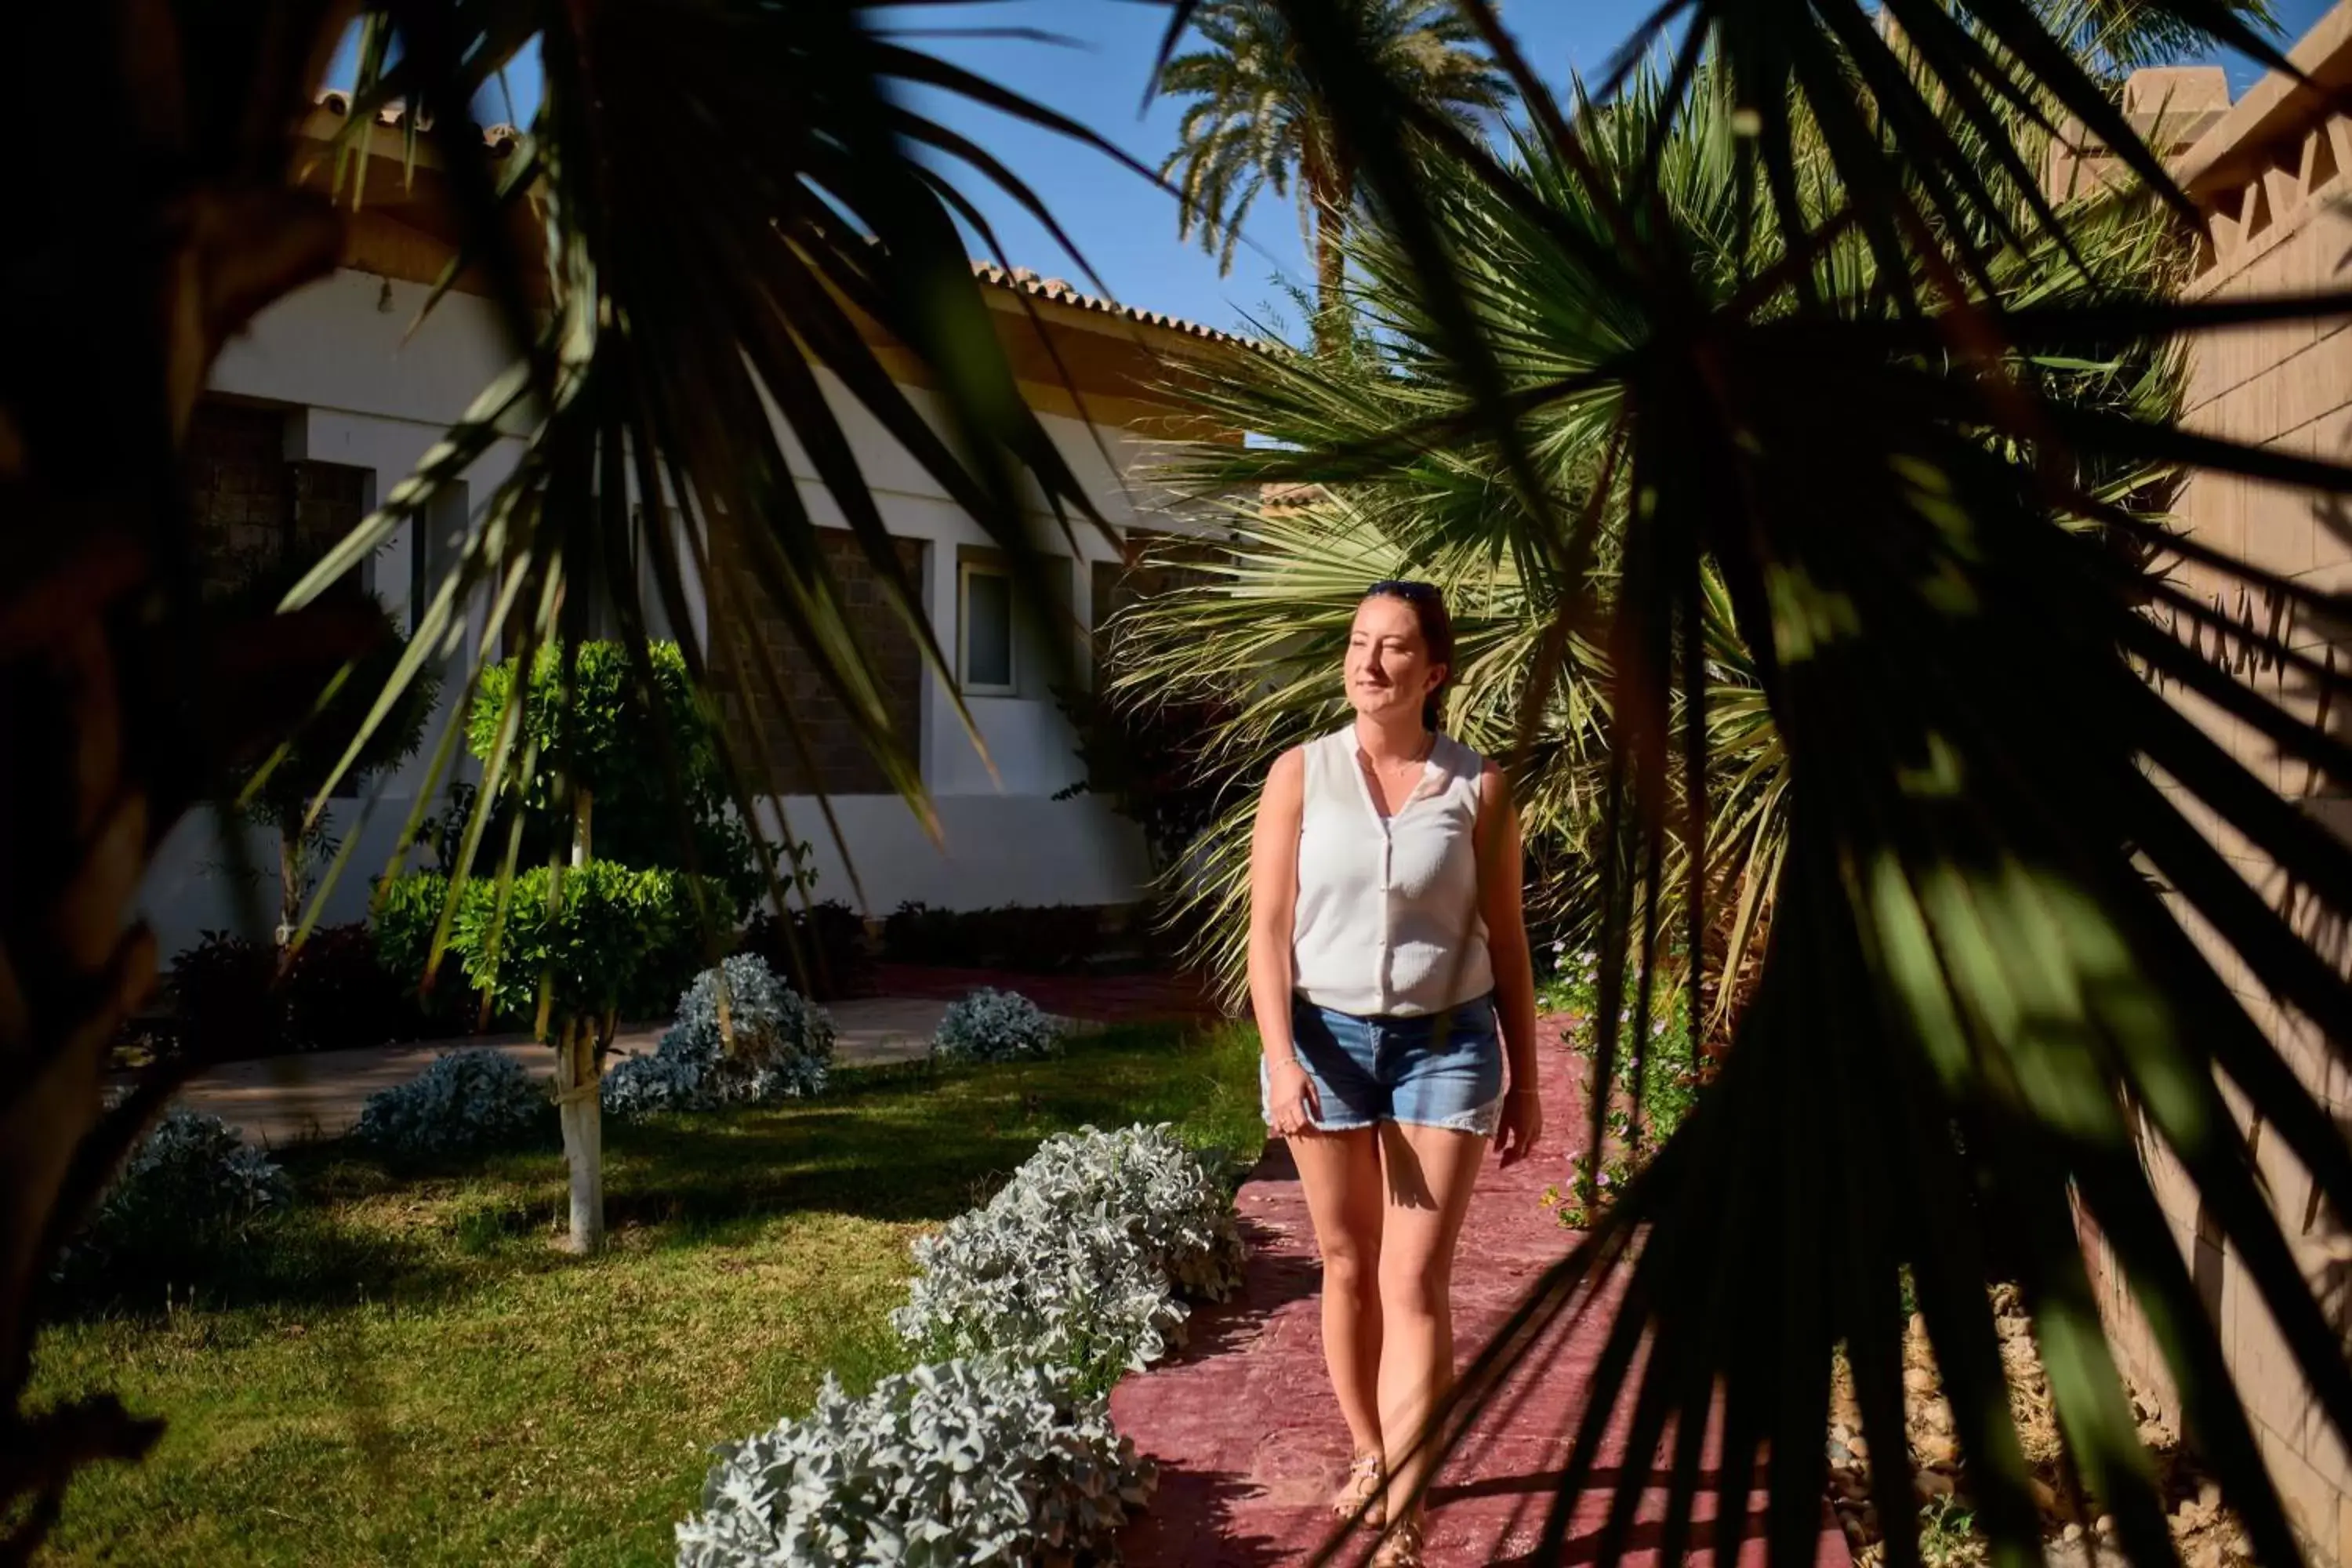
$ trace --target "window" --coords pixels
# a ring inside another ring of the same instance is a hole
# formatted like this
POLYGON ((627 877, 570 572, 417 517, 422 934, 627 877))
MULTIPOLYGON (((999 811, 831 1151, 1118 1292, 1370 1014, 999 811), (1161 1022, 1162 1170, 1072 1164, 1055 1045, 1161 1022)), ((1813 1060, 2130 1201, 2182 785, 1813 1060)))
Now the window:
POLYGON ((961 681, 967 694, 1011 696, 1016 689, 1013 583, 1008 574, 967 561, 960 566, 961 681))
POLYGON ((464 480, 446 484, 434 497, 425 514, 412 521, 409 623, 412 632, 439 592, 444 580, 459 561, 469 525, 468 486, 464 480))

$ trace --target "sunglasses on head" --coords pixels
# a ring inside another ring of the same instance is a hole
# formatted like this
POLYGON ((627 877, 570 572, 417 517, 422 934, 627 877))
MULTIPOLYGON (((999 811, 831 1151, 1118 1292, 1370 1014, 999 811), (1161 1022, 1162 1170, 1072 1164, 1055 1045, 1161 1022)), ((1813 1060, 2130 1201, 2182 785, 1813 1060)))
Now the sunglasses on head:
POLYGON ((1442 591, 1433 584, 1417 580, 1388 579, 1373 583, 1365 591, 1365 597, 1384 595, 1398 597, 1412 602, 1436 602, 1442 599, 1442 591))

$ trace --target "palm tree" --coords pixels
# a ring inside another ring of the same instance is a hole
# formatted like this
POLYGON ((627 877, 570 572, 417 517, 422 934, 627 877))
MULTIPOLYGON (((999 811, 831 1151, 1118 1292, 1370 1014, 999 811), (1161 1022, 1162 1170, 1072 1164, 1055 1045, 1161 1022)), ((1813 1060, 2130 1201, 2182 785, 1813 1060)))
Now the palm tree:
MULTIPOLYGON (((1681 1555, 1711 1412, 1722 1414, 1718 1519, 1742 1519, 1755 1459, 1770 1451, 1774 1556, 1811 1558, 1828 1364, 1843 1342, 1877 1454, 1902 1453, 1892 1344, 1906 1268, 1928 1318, 1995 1539, 2020 1562, 2033 1531, 1959 1209, 1972 1182, 1997 1185, 2028 1218, 2029 1285, 2077 1467, 2144 1562, 2168 1558, 2066 1218, 2078 1195, 2127 1262, 2200 1434, 2267 1562, 2295 1552, 2169 1234, 2144 1200, 2137 1128, 2179 1154, 2339 1434, 2352 1430, 2352 1379, 2283 1242, 2214 1075, 2228 1078, 2316 1179, 2315 1212, 2352 1213, 2352 1158, 2147 881, 2150 867, 2338 1050, 2352 1037, 2352 991, 2149 785, 2147 763, 2191 782, 2228 827, 2299 875, 2308 910, 2339 919, 2352 903, 2352 858, 2149 692, 2130 659, 2231 709, 2339 779, 2352 762, 2319 722, 2148 631, 2141 567, 2101 541, 2147 536, 2087 483, 2107 459, 2203 465, 2344 492, 2344 470, 2048 398, 2046 370, 2196 328, 2326 314, 2328 303, 2007 300, 1990 277, 1999 252, 2059 233, 2002 114, 2022 101, 2076 116, 2178 208, 2161 166, 2032 8, 1923 0, 1682 0, 1629 43, 1637 55, 1680 25, 1662 100, 1671 121, 1710 49, 1731 94, 1734 225, 1775 213, 1780 247, 1723 299, 1642 218, 1645 197, 1585 176, 1586 135, 1537 83, 1484 0, 1460 0, 1551 161, 1572 173, 1612 244, 1597 247, 1440 107, 1412 97, 1341 0, 1273 0, 1325 131, 1420 285, 1432 360, 1422 405, 1347 461, 1398 461, 1447 426, 1484 430, 1518 514, 1510 553, 1576 584, 1601 536, 1542 475, 1528 424, 1543 406, 1610 392, 1623 406, 1593 456, 1633 494, 1607 606, 1565 595, 1560 632, 1601 651, 1609 753, 1627 760, 1597 819, 1607 842, 1654 843, 1641 809, 1711 773, 1702 603, 1714 573, 1790 763, 1789 826, 1768 956, 1721 1082, 1591 1238, 1541 1286, 1467 1391, 1565 1312, 1609 1313, 1610 1351, 1560 1494, 1572 1509, 1613 1415, 1630 1397, 1636 1450, 1672 1449, 1662 1554, 1681 1555), (1584 374, 1507 394, 1507 343, 1477 317, 1426 159, 1528 214, 1535 244, 1591 270, 1638 330, 1584 374), (1831 308, 1816 253, 1858 230, 1896 308, 1857 321, 1831 308), (1838 174, 1836 205, 1808 207, 1799 163, 1817 155, 1838 174), (1995 1135, 1954 1144, 1955 1110, 1995 1135)), ((468 595, 499 596, 526 645, 578 646, 604 605, 643 649, 630 502, 658 497, 684 523, 650 532, 648 576, 676 626, 684 577, 719 540, 737 548, 905 790, 919 795, 782 461, 775 409, 930 645, 810 363, 829 370, 1000 542, 1020 551, 1030 486, 1082 514, 1086 502, 997 355, 952 218, 964 200, 918 146, 1001 178, 986 153, 906 107, 908 83, 946 89, 1078 134, 1078 129, 908 46, 861 4, 385 0, 372 20, 354 135, 395 95, 431 117, 448 219, 506 311, 516 367, 352 542, 362 552, 457 474, 496 421, 530 435, 530 454, 483 515, 416 644, 441 657, 468 595), (462 106, 513 48, 541 39, 547 103, 503 181, 469 147, 462 106), (864 344, 874 322, 925 361, 947 431, 927 426, 864 344), (533 308, 541 234, 552 299, 533 308)), ((75 128, 74 157, 22 160, 0 284, 0 1562, 30 1555, 82 1464, 142 1453, 158 1428, 102 1397, 35 1414, 22 1405, 41 1281, 69 1229, 173 1083, 158 1072, 110 1110, 100 1091, 107 1038, 152 983, 155 954, 131 911, 155 844, 232 763, 279 744, 368 632, 326 606, 205 635, 177 485, 179 440, 214 355, 242 321, 336 261, 339 210, 297 183, 291 130, 352 7, 326 1, 94 3, 13 8, 0 27, 0 127, 22 148, 75 128)), ((2153 0, 2138 9, 2277 60, 2232 5, 2153 0)), ((2333 695, 2345 678, 2257 628, 2228 632, 2333 695)), ((698 650, 697 680, 763 679, 754 650, 698 650)), ((2333 603, 2212 552, 2208 562, 2322 615, 2333 603)), ((1623 953, 1640 922, 1621 886, 1597 917, 1623 953)), ((1599 1557, 1615 1557, 1643 1491, 1626 1487, 1599 1557)), ((1899 1522, 1905 1477, 1882 1465, 1880 1511, 1899 1522)), ((1707 796, 1691 791, 1689 843, 1713 843, 1707 796)))
MULTIPOLYGON (((1722 617, 1748 661, 1784 774, 1762 960, 1718 1079, 1655 1159, 1538 1289, 1467 1378, 1443 1441, 1456 1441, 1509 1368, 1581 1320, 1605 1344, 1554 1486, 1546 1561, 1601 1476, 1658 1470, 1666 1501, 1649 1549, 1679 1560, 1704 1487, 1719 1521, 1742 1519, 1760 1464, 1772 1497, 1759 1527, 1776 1562, 1812 1559, 1832 1364, 1843 1353, 1859 1392, 1891 1564, 1918 1561, 1902 1412, 1902 1300, 1916 1291, 1958 1416, 1980 1522, 2005 1562, 2038 1553, 2037 1511, 2002 1386, 1974 1205, 1999 1201, 2051 1369, 2074 1473, 2112 1515, 2135 1561, 2171 1562, 2170 1543, 2088 1282, 2075 1216, 2093 1219, 2122 1263, 2200 1443, 2265 1561, 2295 1561, 2295 1540, 2143 1162, 2175 1161, 2252 1277, 2326 1421, 2352 1433, 2352 1369, 2269 1200, 2224 1079, 2313 1179, 2313 1213, 2352 1217, 2352 1146, 2183 929, 2193 916, 2345 1058, 2352 991, 2320 944, 2352 904, 2352 858, 2154 689, 2174 683, 2338 778, 2352 762, 2324 717, 2352 680, 2259 630, 2247 647, 2295 671, 2300 691, 2259 689, 2200 651, 2223 619, 2150 568, 2179 554, 2315 612, 2329 601, 2124 505, 2152 471, 2203 467, 2343 494, 2352 479, 2340 466, 2189 435, 2126 393, 2183 333, 2341 309, 2342 298, 2179 303, 2109 269, 2039 184, 2037 125, 2077 116, 2147 180, 2138 224, 2187 206, 2108 98, 2035 13, 1889 0, 1880 19, 1849 5, 1681 4, 1654 107, 1620 111, 1631 67, 1567 110, 1544 91, 1482 0, 1465 4, 1521 94, 1528 144, 1508 163, 1391 90, 1328 11, 1293 7, 1305 68, 1359 156, 1388 264, 1366 259, 1378 377, 1289 366, 1292 447, 1225 456, 1230 483, 1324 483, 1374 528, 1360 560, 1493 584, 1492 598, 1555 584, 1509 731, 1564 735, 1591 682, 1603 761, 1592 809, 1601 985, 1594 1083, 1602 1084, 1674 945, 1704 955, 1722 902, 1708 861, 1752 801, 1721 787, 1765 731, 1721 723, 1722 617), (2299 908, 2262 899, 2156 779, 2173 779, 2299 884, 2299 908), (1719 160, 1721 200, 1694 206, 1678 157, 1719 160)), ((1304 723, 1277 642, 1261 643, 1270 692, 1245 719, 1267 748, 1304 723)), ((1626 1485, 1580 1557, 1616 1562, 1651 1491, 1626 1485)), ((2185 26, 2250 41, 2237 12, 2164 8, 2185 26)), ((1361 587, 1354 563, 1320 584, 1340 602, 1361 587)))
MULTIPOLYGON (((1448 386, 1421 280, 1375 216, 1345 243, 1370 331, 1354 355, 1265 355, 1217 378, 1192 377, 1189 395, 1220 427, 1253 431, 1261 445, 1202 444, 1169 465, 1171 482, 1225 516, 1234 542, 1207 582, 1141 601, 1113 625, 1113 691, 1123 699, 1231 714, 1197 749, 1205 770, 1222 776, 1257 776, 1282 748, 1326 730, 1343 711, 1328 681, 1364 583, 1401 574, 1430 577, 1449 590, 1463 652, 1448 722, 1475 748, 1517 759, 1524 827, 1532 853, 1564 873, 1530 889, 1538 919, 1577 948, 1598 947, 1604 923, 1603 868, 1616 862, 1637 902, 1647 884, 1599 840, 1608 765, 1608 653, 1579 637, 1547 650, 1573 590, 1543 561, 1517 549, 1530 525, 1524 507, 1492 483, 1498 454, 1484 429, 1458 424, 1425 433, 1408 460, 1348 464, 1339 455, 1381 450, 1387 433, 1423 419, 1448 386), (1311 463, 1329 476, 1305 502, 1274 481, 1311 463), (1529 704, 1547 664, 1561 666, 1556 693, 1529 704)), ((1611 238, 1577 172, 1530 141, 1512 174, 1548 202, 1540 218, 1476 182, 1438 180, 1459 194, 1436 207, 1483 331, 1510 349, 1505 370, 1514 395, 1596 371, 1641 327, 1610 277, 1542 242, 1542 219, 1564 218, 1602 247, 1611 238)), ((1703 600, 1715 843, 1707 854, 1710 970, 1740 973, 1763 935, 1787 837, 1787 762, 1719 573, 1708 572, 1703 600)), ((1590 165, 1622 200, 1642 181, 1654 198, 1643 221, 1670 229, 1692 273, 1724 300, 1780 242, 1769 211, 1740 235, 1724 94, 1696 92, 1679 119, 1664 115, 1662 83, 1643 71, 1603 111, 1586 107, 1590 165)), ((2002 300, 2083 304, 2117 288, 2154 298, 2178 281, 2184 259, 2167 230, 2127 204, 2078 202, 2065 211, 2068 239, 1999 258, 1992 272, 2002 300)), ((1538 409, 1526 430, 1549 488, 1574 508, 1599 508, 1601 545, 1582 590, 1606 602, 1616 591, 1631 495, 1593 459, 1624 407, 1612 388, 1538 409)), ((1254 800, 1231 796, 1213 826, 1215 875, 1171 877, 1170 921, 1232 1000, 1244 986, 1245 853, 1254 800)), ((2178 416, 2184 368, 2179 353, 2126 342, 2105 359, 2051 372, 2050 395, 2073 409, 2117 411, 2148 424, 2178 416)), ((1866 242, 1849 230, 1821 258, 1823 289, 1851 319, 1893 313, 1866 242)), ((1681 934, 1689 873, 1679 811, 1665 814, 1657 924, 1681 934)), ((2151 518, 2168 491, 2159 470, 2134 461, 2088 481, 2099 495, 2151 518)), ((1659 956, 1675 982, 1688 980, 1680 937, 1659 956)), ((1832 184, 1817 158, 1801 171, 1818 202, 1832 184)), ((1706 1015, 1723 1025, 1733 996, 1722 988, 1706 1015)))
MULTIPOLYGON (((117 1103, 102 1093, 110 1040, 153 984, 154 940, 133 917, 150 856, 184 812, 283 743, 382 629, 373 605, 337 606, 332 585, 463 470, 499 429, 528 432, 531 455, 488 503, 384 689, 318 788, 322 796, 365 757, 428 670, 454 658, 452 712, 467 711, 486 649, 465 637, 468 601, 495 600, 513 655, 585 643, 609 614, 642 661, 648 599, 681 626, 689 577, 711 583, 715 623, 737 584, 699 571, 716 549, 734 552, 908 799, 921 805, 920 775, 892 727, 770 412, 781 416, 938 670, 948 671, 817 373, 823 370, 1023 566, 1034 564, 1030 497, 1082 523, 1092 505, 1016 387, 955 224, 969 201, 944 171, 957 166, 1034 202, 986 153, 906 104, 910 85, 944 90, 1093 142, 1082 129, 907 43, 857 0, 825 5, 278 0, 240 6, 100 1, 10 11, 0 31, 0 130, 30 147, 74 126, 74 153, 27 164, 0 265, 0 1563, 36 1552, 79 1466, 143 1453, 161 1427, 101 1396, 34 1414, 22 1405, 42 1284, 59 1247, 192 1063, 151 1071, 117 1103), (295 133, 348 24, 357 16, 363 43, 345 152, 390 134, 436 172, 421 185, 502 311, 513 363, 413 476, 293 593, 293 610, 220 626, 199 614, 195 546, 181 494, 180 445, 216 353, 253 313, 337 264, 353 184, 331 196, 303 183, 295 133), (466 106, 519 47, 539 40, 545 101, 516 153, 494 171, 466 106), (916 356, 931 390, 919 410, 871 343, 876 329, 916 356), (640 500, 675 510, 679 528, 635 531, 640 500), (383 132, 376 111, 399 102, 402 130, 383 132)), ((698 684, 782 689, 770 655, 727 643, 689 654, 698 684)), ((459 857, 468 860, 522 725, 510 712, 459 857)), ((730 752, 730 794, 748 813, 765 744, 730 752)), ((433 782, 447 774, 459 725, 429 755, 433 782)))
MULTIPOLYGON (((1301 231, 1316 256, 1318 316, 1334 310, 1346 279, 1340 239, 1359 197, 1357 157, 1325 108, 1292 34, 1288 8, 1278 0, 1207 0, 1191 16, 1199 47, 1167 60, 1157 76, 1160 90, 1190 100, 1179 126, 1179 144, 1161 165, 1160 177, 1177 176, 1181 196, 1180 236, 1194 234, 1229 271, 1246 214, 1262 189, 1287 195, 1295 178, 1301 231)), ((1395 94, 1449 121, 1468 128, 1475 113, 1501 108, 1508 86, 1473 44, 1475 32, 1453 0, 1344 0, 1331 8, 1366 62, 1382 74, 1395 94)))

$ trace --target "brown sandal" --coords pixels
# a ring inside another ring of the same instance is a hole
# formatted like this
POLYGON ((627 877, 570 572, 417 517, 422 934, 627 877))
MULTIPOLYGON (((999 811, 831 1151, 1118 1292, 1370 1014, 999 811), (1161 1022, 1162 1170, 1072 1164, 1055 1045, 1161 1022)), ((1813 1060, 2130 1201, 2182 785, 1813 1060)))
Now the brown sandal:
POLYGON ((1423 1568, 1423 1532, 1419 1521, 1409 1521, 1398 1523, 1381 1542, 1370 1559, 1370 1568, 1423 1568))
POLYGON ((1352 1461, 1348 1477, 1331 1504, 1333 1514, 1343 1521, 1359 1521, 1376 1530, 1385 1524, 1385 1507, 1381 1494, 1386 1481, 1384 1460, 1380 1453, 1369 1451, 1358 1454, 1352 1461))

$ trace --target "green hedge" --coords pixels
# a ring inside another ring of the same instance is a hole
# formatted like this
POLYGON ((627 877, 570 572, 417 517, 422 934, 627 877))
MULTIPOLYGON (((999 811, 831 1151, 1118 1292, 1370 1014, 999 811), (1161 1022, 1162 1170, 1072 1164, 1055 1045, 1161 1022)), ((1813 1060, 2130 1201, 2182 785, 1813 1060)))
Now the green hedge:
MULTIPOLYGON (((449 985, 454 966, 477 995, 487 994, 496 1018, 526 1027, 536 1020, 542 974, 552 983, 551 1015, 665 1017, 706 961, 711 933, 720 933, 720 952, 732 937, 729 894, 715 882, 702 880, 703 910, 697 912, 695 879, 669 869, 642 869, 600 861, 562 870, 562 907, 549 905, 550 867, 518 873, 511 880, 503 921, 499 921, 497 879, 477 876, 465 883, 451 928, 440 985, 449 985)), ((378 960, 411 987, 421 982, 434 931, 448 896, 449 879, 440 873, 415 873, 380 885, 375 910, 378 960)))

